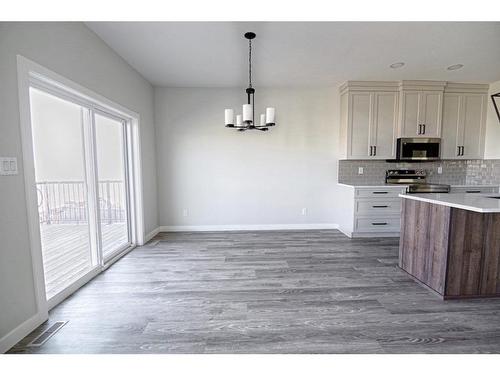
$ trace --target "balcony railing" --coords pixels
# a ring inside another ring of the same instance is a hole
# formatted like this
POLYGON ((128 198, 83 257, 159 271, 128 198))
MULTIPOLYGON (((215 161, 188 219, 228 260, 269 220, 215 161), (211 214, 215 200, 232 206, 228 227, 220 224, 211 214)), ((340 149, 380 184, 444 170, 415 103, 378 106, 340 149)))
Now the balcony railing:
MULTIPOLYGON (((37 182, 38 202, 40 223, 49 224, 79 224, 88 222, 88 211, 85 185, 83 181, 52 181, 48 182, 37 182)), ((124 206, 125 196, 124 182, 117 180, 105 180, 98 183, 99 208, 101 223, 110 223, 126 222, 126 211, 124 206)))

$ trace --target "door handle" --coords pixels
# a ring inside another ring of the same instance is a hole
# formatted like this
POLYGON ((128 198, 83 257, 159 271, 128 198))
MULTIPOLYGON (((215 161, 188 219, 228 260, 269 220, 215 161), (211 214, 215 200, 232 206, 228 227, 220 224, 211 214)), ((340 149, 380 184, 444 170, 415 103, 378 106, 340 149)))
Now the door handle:
POLYGON ((426 130, 426 125, 425 124, 421 125, 423 126, 423 130, 422 134, 425 134, 426 130))
POLYGON ((464 146, 461 146, 462 151, 461 156, 464 156, 464 146))
POLYGON ((460 156, 461 147, 459 146, 457 146, 457 156, 460 156))
POLYGON ((419 124, 418 127, 418 135, 421 135, 422 133, 422 124, 419 124))
POLYGON ((370 149, 369 156, 373 156, 373 146, 370 146, 370 149))
POLYGON ((376 156, 376 147, 378 146, 373 146, 373 156, 376 156))

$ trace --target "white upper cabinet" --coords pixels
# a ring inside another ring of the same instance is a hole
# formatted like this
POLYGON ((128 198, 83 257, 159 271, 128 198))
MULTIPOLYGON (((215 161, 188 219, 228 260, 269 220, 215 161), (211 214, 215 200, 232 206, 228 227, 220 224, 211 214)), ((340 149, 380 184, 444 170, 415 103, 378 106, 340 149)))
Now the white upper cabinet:
POLYGON ((349 95, 348 101, 351 108, 350 115, 348 113, 350 129, 350 138, 351 138, 349 154, 352 159, 366 158, 369 147, 370 119, 371 106, 372 106, 370 93, 357 92, 349 95))
POLYGON ((461 94, 448 93, 444 95, 443 108, 442 141, 441 139, 441 158, 450 159, 458 158, 460 154, 461 138, 459 141, 459 134, 463 134, 462 130, 461 113, 461 94))
POLYGON ((488 85, 449 84, 446 89, 444 96, 443 111, 443 129, 441 159, 483 159, 484 147, 487 97, 488 85))
POLYGON ((372 82, 369 86, 365 86, 363 82, 347 82, 341 89, 341 143, 342 157, 349 159, 390 159, 395 157, 395 139, 397 124, 398 101, 397 84, 384 82, 372 82))
POLYGON ((397 137, 420 138, 441 138, 441 159, 475 159, 483 157, 488 85, 451 83, 432 81, 371 82, 361 81, 349 81, 341 86, 340 146, 341 158, 352 159, 394 159, 396 142, 397 137))
POLYGON ((441 136, 442 113, 442 105, 445 82, 425 81, 402 81, 400 85, 400 95, 401 101, 399 117, 399 126, 398 133, 399 137, 406 137, 413 138, 418 137, 437 138, 441 136))
POLYGON ((371 143, 375 148, 373 158, 378 159, 391 159, 395 158, 395 151, 398 106, 398 93, 394 92, 373 92, 374 107, 373 114, 374 120, 371 129, 371 143))

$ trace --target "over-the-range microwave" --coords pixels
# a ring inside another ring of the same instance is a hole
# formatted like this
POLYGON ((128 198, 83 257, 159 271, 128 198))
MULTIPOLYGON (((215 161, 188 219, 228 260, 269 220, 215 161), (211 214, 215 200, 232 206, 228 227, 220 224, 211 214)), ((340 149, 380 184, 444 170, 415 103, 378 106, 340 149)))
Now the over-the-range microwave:
POLYGON ((440 148, 441 138, 397 138, 397 144, 396 159, 403 161, 425 161, 440 160, 440 148))

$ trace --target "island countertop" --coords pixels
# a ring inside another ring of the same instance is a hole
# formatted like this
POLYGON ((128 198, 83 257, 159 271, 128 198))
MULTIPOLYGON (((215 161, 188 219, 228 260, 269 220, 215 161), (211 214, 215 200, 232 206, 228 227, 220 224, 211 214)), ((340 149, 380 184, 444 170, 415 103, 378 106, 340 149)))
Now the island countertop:
POLYGON ((415 200, 435 204, 461 209, 481 213, 500 213, 500 193, 480 194, 454 193, 426 193, 424 194, 400 194, 400 198, 415 200))

